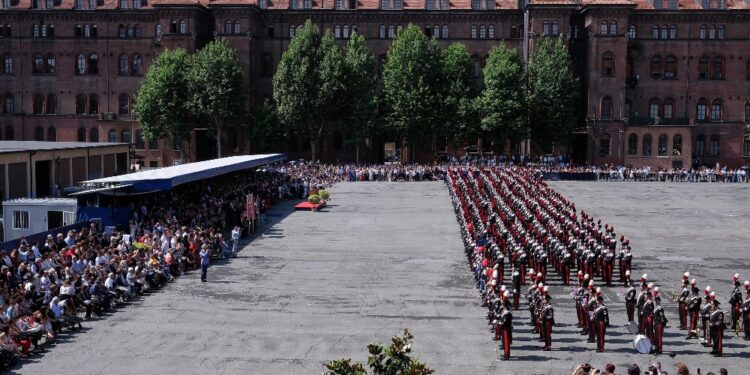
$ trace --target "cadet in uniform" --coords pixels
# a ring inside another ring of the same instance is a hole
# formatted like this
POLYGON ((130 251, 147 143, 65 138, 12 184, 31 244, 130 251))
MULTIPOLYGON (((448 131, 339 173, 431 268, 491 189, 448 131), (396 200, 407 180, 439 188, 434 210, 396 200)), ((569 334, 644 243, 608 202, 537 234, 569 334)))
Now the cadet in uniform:
MULTIPOLYGON (((652 295, 650 293, 646 294, 644 305, 641 312, 642 316, 643 333, 649 338, 652 343, 655 341, 653 335, 653 315, 655 307, 652 295)), ((650 284, 651 287, 654 284, 650 284)))
POLYGON ((744 330, 744 340, 750 340, 750 281, 745 281, 744 283, 745 293, 745 297, 743 301, 742 308, 742 314, 744 330))
POLYGON ((597 303, 597 306, 593 313, 593 319, 592 319, 597 326, 597 348, 598 352, 604 352, 604 344, 605 340, 606 328, 609 324, 609 320, 608 311, 604 304, 604 300, 602 296, 598 296, 596 299, 597 303))
POLYGON ((712 343, 713 343, 711 354, 715 356, 722 356, 723 349, 724 317, 724 312, 719 309, 719 302, 716 300, 714 295, 712 295, 712 308, 709 319, 710 325, 712 343))
POLYGON ((655 309, 654 310, 654 334, 655 342, 653 343, 655 347, 655 354, 662 354, 663 342, 663 338, 664 330, 668 321, 665 315, 664 309, 661 305, 661 297, 657 295, 654 298, 655 309))
POLYGON ((628 320, 629 323, 634 321, 634 315, 636 303, 636 297, 637 291, 630 278, 630 271, 626 271, 625 276, 625 285, 628 289, 625 296, 625 303, 628 320))
MULTIPOLYGON (((501 329, 502 335, 503 360, 508 360, 510 356, 510 347, 512 343, 512 314, 511 309, 507 308, 507 304, 502 304, 502 309, 501 309, 498 321, 501 329)), ((503 300, 507 300, 508 296, 507 292, 503 294, 503 300)))
POLYGON ((704 289, 705 299, 704 303, 701 307, 700 313, 701 317, 702 325, 702 336, 704 339, 703 346, 710 346, 711 338, 709 326, 709 319, 711 312, 712 307, 711 298, 711 287, 707 286, 705 290, 704 289))
POLYGON ((549 293, 548 287, 544 286, 544 296, 541 308, 541 316, 542 328, 544 339, 545 344, 543 350, 547 351, 551 351, 551 343, 552 327, 554 324, 554 311, 553 307, 551 303, 551 297, 549 293))
POLYGON ((730 312, 731 322, 731 329, 736 331, 737 323, 740 317, 740 308, 743 299, 739 279, 739 274, 733 274, 733 283, 734 287, 731 294, 729 301, 731 308, 730 312))
POLYGON ((687 309, 689 313, 690 317, 690 325, 688 335, 685 339, 689 339, 693 337, 698 337, 696 330, 699 313, 701 309, 701 299, 699 295, 699 291, 696 285, 696 280, 692 278, 691 283, 691 294, 688 305, 687 309))
POLYGON ((678 297, 679 317, 680 326, 678 328, 682 330, 687 329, 687 302, 690 296, 689 280, 689 272, 685 272, 682 277, 682 288, 678 297))

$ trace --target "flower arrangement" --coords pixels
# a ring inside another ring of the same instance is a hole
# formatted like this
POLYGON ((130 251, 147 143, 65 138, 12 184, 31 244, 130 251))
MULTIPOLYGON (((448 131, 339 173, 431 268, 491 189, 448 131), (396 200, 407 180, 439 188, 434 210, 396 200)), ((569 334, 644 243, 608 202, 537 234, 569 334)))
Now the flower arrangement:
POLYGON ((317 204, 320 203, 321 199, 319 195, 317 194, 311 194, 308 198, 308 202, 313 204, 317 204))
POLYGON ((329 199, 330 195, 330 193, 326 190, 320 190, 318 193, 321 199, 326 201, 329 199))

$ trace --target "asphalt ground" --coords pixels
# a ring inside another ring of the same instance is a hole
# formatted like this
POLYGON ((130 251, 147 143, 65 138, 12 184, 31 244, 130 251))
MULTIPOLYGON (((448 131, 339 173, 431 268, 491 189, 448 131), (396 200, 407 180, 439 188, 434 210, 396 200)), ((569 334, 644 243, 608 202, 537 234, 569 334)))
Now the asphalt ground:
MULTIPOLYGON (((673 364, 682 360, 694 371, 699 366, 704 373, 726 367, 730 374, 745 374, 750 363, 749 342, 725 337, 725 358, 712 357, 695 340, 684 342, 685 331, 677 331, 676 305, 665 300, 671 322, 665 334, 664 355, 637 355, 631 344, 633 336, 625 331, 624 288, 618 287, 604 290, 613 325, 607 333, 607 353, 597 353, 575 327, 575 314, 570 288, 561 286, 559 276, 550 277, 557 324, 553 330, 553 351, 545 353, 528 325, 528 311, 523 308, 515 314, 514 341, 510 361, 498 361, 499 355, 463 253, 447 190, 442 183, 343 183, 333 188, 331 205, 322 212, 291 212, 292 203, 278 205, 269 212, 263 233, 240 252, 238 258, 212 265, 208 283, 200 283, 198 272, 192 272, 158 292, 138 300, 101 319, 83 323, 85 332, 62 335, 48 351, 25 362, 13 371, 22 374, 122 374, 129 373, 202 374, 320 374, 326 361, 344 356, 365 362, 367 343, 386 342, 406 326, 415 334, 413 354, 442 374, 569 374, 576 364, 586 362, 602 369, 607 362, 615 363, 619 375, 628 363, 637 363, 644 370, 653 359, 661 361, 665 370, 675 373, 673 364)), ((724 303, 730 290, 731 273, 740 272, 743 278, 750 278, 748 241, 750 237, 750 188, 746 185, 576 182, 554 183, 554 187, 576 202, 576 206, 614 225, 618 233, 629 237, 634 248, 634 273, 646 272, 667 289, 677 285, 681 273, 689 269, 703 287, 709 281, 724 303)))

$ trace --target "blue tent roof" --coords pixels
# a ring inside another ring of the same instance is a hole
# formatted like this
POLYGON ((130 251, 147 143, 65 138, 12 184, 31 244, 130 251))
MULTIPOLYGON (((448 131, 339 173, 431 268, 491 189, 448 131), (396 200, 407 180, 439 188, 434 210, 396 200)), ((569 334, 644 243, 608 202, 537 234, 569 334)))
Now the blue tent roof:
POLYGON ((257 155, 245 155, 228 157, 145 171, 80 182, 84 186, 92 188, 99 188, 111 185, 133 185, 129 188, 135 192, 148 192, 171 189, 182 184, 202 180, 229 173, 243 170, 285 160, 286 156, 282 154, 261 154, 257 155))

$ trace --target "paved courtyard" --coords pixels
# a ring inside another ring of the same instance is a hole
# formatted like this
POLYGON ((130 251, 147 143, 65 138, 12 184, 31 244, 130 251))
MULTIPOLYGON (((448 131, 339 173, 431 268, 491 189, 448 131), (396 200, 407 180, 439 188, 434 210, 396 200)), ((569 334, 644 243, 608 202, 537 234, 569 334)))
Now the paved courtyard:
MULTIPOLYGON (((241 251, 239 258, 211 267, 208 283, 201 284, 195 271, 161 291, 142 299, 100 320, 85 323, 86 333, 66 335, 44 355, 26 362, 14 371, 25 374, 217 373, 236 374, 319 374, 325 361, 346 356, 365 361, 367 343, 385 341, 406 326, 415 334, 414 354, 442 374, 569 374, 576 363, 589 362, 596 367, 615 362, 620 374, 627 363, 638 363, 643 368, 656 357, 635 354, 630 343, 633 337, 624 330, 623 289, 618 287, 605 291, 614 324, 608 335, 607 353, 600 354, 577 333, 570 289, 561 287, 559 278, 551 278, 558 323, 553 332, 553 352, 544 352, 529 330, 527 309, 517 312, 511 362, 498 361, 497 345, 492 339, 462 251, 457 226, 443 183, 354 183, 334 187, 332 205, 323 212, 291 212, 291 203, 273 208, 269 215, 265 233, 241 251)), ((746 185, 692 184, 582 183, 558 182, 554 187, 576 202, 576 206, 602 218, 631 239, 634 246, 636 272, 647 272, 668 290, 688 268, 703 287, 708 280, 725 303, 732 272, 741 272, 743 279, 750 278, 750 188, 746 185)), ((675 305, 668 305, 672 326, 666 331, 665 354, 657 357, 666 367, 680 360, 704 372, 726 366, 731 374, 744 374, 750 362, 749 343, 737 339, 725 340, 725 358, 713 358, 697 342, 683 343, 684 331, 674 330, 677 320, 675 305)))

